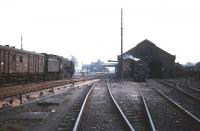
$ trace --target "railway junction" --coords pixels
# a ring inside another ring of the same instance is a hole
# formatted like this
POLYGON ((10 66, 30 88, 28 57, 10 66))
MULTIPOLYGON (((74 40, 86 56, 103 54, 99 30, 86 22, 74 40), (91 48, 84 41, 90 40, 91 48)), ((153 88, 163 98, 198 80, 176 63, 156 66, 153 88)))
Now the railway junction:
POLYGON ((1 108, 0 115, 0 130, 5 131, 66 131, 71 130, 78 131, 76 130, 91 131, 97 130, 116 131, 116 130, 123 131, 129 130, 144 131, 156 130, 169 131, 177 130, 180 131, 198 131, 200 128, 200 98, 199 88, 191 85, 195 84, 191 81, 189 85, 187 79, 149 79, 145 82, 139 82, 125 81, 122 83, 117 80, 108 77, 106 78, 95 78, 77 82, 73 85, 69 83, 62 86, 55 87, 53 93, 51 88, 32 93, 23 94, 23 103, 17 102, 17 98, 11 97, 13 101, 9 100, 9 97, 6 98, 10 105, 10 107, 5 108, 1 108))
MULTIPOLYGON (((122 56, 123 69, 118 63, 115 74, 106 73, 87 76, 73 76, 72 78, 58 79, 55 77, 48 77, 48 79, 37 82, 32 81, 23 83, 1 84, 0 89, 0 131, 86 131, 200 131, 200 81, 191 76, 185 77, 179 77, 176 73, 175 60, 175 56, 170 54, 156 46, 156 45, 148 40, 144 40, 135 47, 126 52, 121 56, 117 56, 119 64, 122 56), (121 68, 124 74, 124 81, 120 81, 121 68)), ((53 56, 55 57, 62 61, 65 58, 53 56)), ((55 76, 60 76, 58 72, 55 76)))

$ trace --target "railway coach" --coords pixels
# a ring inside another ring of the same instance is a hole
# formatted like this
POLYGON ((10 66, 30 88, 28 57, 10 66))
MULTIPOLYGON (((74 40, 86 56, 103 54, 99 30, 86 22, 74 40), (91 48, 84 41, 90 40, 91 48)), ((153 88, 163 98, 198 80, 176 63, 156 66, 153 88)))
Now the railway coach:
POLYGON ((32 52, 23 50, 17 49, 14 47, 10 47, 7 45, 5 46, 0 46, 0 69, 0 83, 9 83, 23 81, 34 79, 38 79, 43 76, 42 75, 44 71, 44 55, 42 54, 32 52))
POLYGON ((55 55, 42 53, 42 54, 29 51, 21 50, 14 47, 9 47, 8 45, 4 46, 0 46, 0 84, 15 83, 27 82, 32 81, 57 80, 55 79, 58 79, 71 78, 74 73, 74 65, 72 61, 65 58, 64 57, 55 55))

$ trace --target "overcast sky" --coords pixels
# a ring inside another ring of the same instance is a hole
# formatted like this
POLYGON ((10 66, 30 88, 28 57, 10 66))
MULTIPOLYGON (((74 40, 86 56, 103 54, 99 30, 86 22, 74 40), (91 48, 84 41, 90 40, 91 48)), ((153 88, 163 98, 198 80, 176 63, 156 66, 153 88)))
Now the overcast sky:
POLYGON ((20 48, 20 38, 23 34, 23 42, 25 50, 49 53, 70 57, 71 54, 78 58, 79 64, 84 63, 89 63, 98 59, 105 61, 109 59, 116 60, 116 56, 120 53, 120 8, 123 8, 124 12, 124 51, 126 51, 145 39, 147 39, 155 43, 159 47, 176 56, 176 61, 182 63, 200 61, 200 50, 199 46, 200 42, 200 2, 193 0, 112 0, 33 0, 0 0, 0 44, 3 45, 8 44, 20 48))

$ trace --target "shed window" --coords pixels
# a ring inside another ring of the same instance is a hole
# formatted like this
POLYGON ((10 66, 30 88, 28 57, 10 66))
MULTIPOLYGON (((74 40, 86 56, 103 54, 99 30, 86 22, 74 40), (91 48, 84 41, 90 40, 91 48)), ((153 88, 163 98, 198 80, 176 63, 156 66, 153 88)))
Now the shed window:
POLYGON ((24 62, 23 61, 22 56, 20 56, 20 63, 24 62))

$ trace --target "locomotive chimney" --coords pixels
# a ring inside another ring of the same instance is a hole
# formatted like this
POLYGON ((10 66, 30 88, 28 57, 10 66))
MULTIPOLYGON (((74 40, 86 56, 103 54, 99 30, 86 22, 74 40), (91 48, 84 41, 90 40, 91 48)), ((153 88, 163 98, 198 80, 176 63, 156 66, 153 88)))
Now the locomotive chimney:
POLYGON ((21 34, 21 50, 23 50, 23 39, 21 34))

